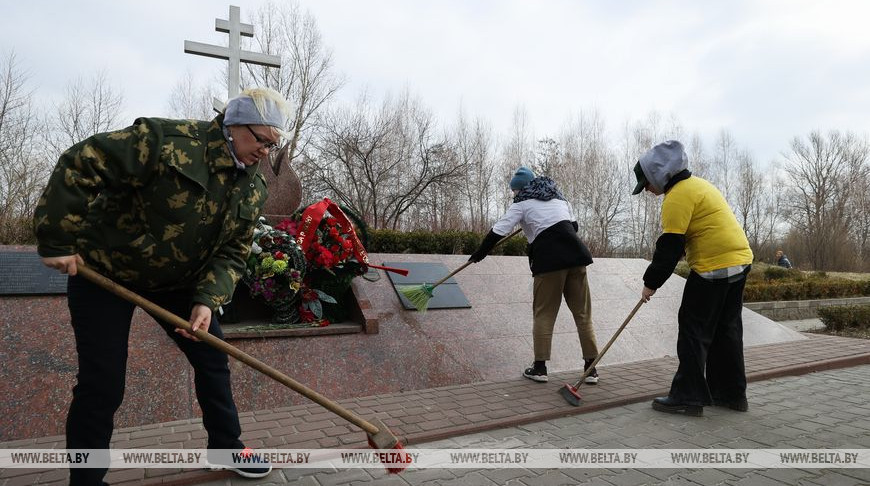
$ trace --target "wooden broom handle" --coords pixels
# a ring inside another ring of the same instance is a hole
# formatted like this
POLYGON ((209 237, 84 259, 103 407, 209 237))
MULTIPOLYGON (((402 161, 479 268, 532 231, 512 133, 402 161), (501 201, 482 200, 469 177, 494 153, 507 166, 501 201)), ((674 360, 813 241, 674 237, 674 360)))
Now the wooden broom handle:
POLYGON ((641 298, 611 338, 606 344, 603 349, 599 351, 598 355, 584 372, 574 386, 575 388, 580 385, 592 371, 628 324, 639 309, 645 302, 643 298, 641 298))
POLYGON ((359 427, 369 434, 378 434, 379 428, 314 390, 300 383, 283 373, 237 348, 201 329, 193 332, 189 322, 109 279, 86 266, 79 264, 78 269, 78 274, 103 288, 136 305, 148 312, 195 336, 202 341, 222 351, 249 366, 283 384, 359 427))
MULTIPOLYGON (((464 264, 450 273, 446 276, 432 285, 432 288, 436 287, 442 284, 447 280, 471 264, 476 263, 469 260, 464 264)), ((493 244, 493 249, 501 244, 519 233, 522 229, 521 227, 510 234, 502 238, 494 245, 493 244)))

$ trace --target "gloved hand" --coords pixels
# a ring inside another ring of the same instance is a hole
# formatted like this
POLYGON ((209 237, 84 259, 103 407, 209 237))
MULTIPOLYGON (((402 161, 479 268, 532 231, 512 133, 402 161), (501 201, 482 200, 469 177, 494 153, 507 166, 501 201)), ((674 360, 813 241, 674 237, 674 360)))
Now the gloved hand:
POLYGON ((481 243, 478 249, 470 256, 469 260, 476 263, 484 259, 494 247, 501 239, 504 235, 499 235, 490 230, 481 243))

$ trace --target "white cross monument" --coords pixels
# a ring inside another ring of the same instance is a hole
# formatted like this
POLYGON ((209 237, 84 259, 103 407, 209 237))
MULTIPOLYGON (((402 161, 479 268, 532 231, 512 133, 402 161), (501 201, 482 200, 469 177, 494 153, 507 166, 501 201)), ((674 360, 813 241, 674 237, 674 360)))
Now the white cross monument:
MULTIPOLYGON (((184 52, 187 53, 228 60, 229 64, 228 71, 228 100, 238 95, 240 91, 240 63, 243 62, 270 67, 280 68, 281 61, 279 56, 272 55, 242 50, 240 44, 240 36, 253 37, 254 32, 252 24, 244 24, 240 22, 240 8, 236 6, 230 6, 229 21, 217 18, 215 22, 215 31, 229 33, 229 46, 225 47, 184 40, 184 52)), ((214 109, 221 113, 226 105, 222 100, 214 99, 214 109)))

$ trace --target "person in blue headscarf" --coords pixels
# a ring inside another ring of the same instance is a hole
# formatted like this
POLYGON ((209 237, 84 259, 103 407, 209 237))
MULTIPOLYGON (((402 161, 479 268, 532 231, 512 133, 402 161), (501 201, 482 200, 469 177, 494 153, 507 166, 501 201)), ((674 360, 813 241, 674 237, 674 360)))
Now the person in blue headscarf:
MULTIPOLYGON (((514 194, 513 202, 503 216, 497 221, 469 260, 475 262, 483 260, 501 238, 510 233, 516 225, 520 225, 529 243, 527 251, 531 271, 534 279, 533 294, 533 363, 523 371, 523 376, 537 382, 548 382, 546 362, 550 359, 554 325, 563 297, 573 316, 579 336, 585 372, 599 354, 592 322, 591 300, 585 268, 593 262, 590 252, 577 233, 578 227, 572 208, 551 178, 544 176, 537 177, 528 167, 519 167, 510 181, 510 188, 514 194)), ((591 369, 584 381, 589 384, 598 384, 599 376, 596 369, 591 369)))

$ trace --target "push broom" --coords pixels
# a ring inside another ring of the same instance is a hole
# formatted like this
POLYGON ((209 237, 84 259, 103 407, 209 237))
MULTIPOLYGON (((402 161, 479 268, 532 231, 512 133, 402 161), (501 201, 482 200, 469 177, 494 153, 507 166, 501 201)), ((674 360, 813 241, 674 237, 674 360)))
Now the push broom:
POLYGON ((200 340, 220 350, 315 402, 365 431, 368 437, 368 443, 372 448, 380 450, 399 450, 395 459, 385 466, 389 473, 396 474, 405 469, 410 462, 410 456, 401 451, 404 447, 395 435, 391 433, 384 423, 376 419, 370 422, 365 420, 354 413, 310 388, 300 383, 283 373, 237 348, 201 329, 193 331, 189 322, 118 284, 86 266, 79 264, 78 274, 114 294, 140 307, 147 312, 180 328, 195 336, 200 340))
MULTIPOLYGON (((428 306, 429 300, 434 296, 433 292, 436 287, 442 284, 456 274, 474 262, 470 260, 440 280, 433 284, 429 284, 397 286, 397 290, 420 312, 425 312, 428 306)), ((516 235, 522 230, 520 228, 499 240, 493 247, 494 248, 516 235)))
POLYGON ((579 406, 582 398, 579 392, 579 388, 624 329, 645 301, 641 298, 631 312, 614 334, 592 363, 587 368, 577 382, 572 385, 567 383, 558 391, 568 403, 574 406, 579 406))

